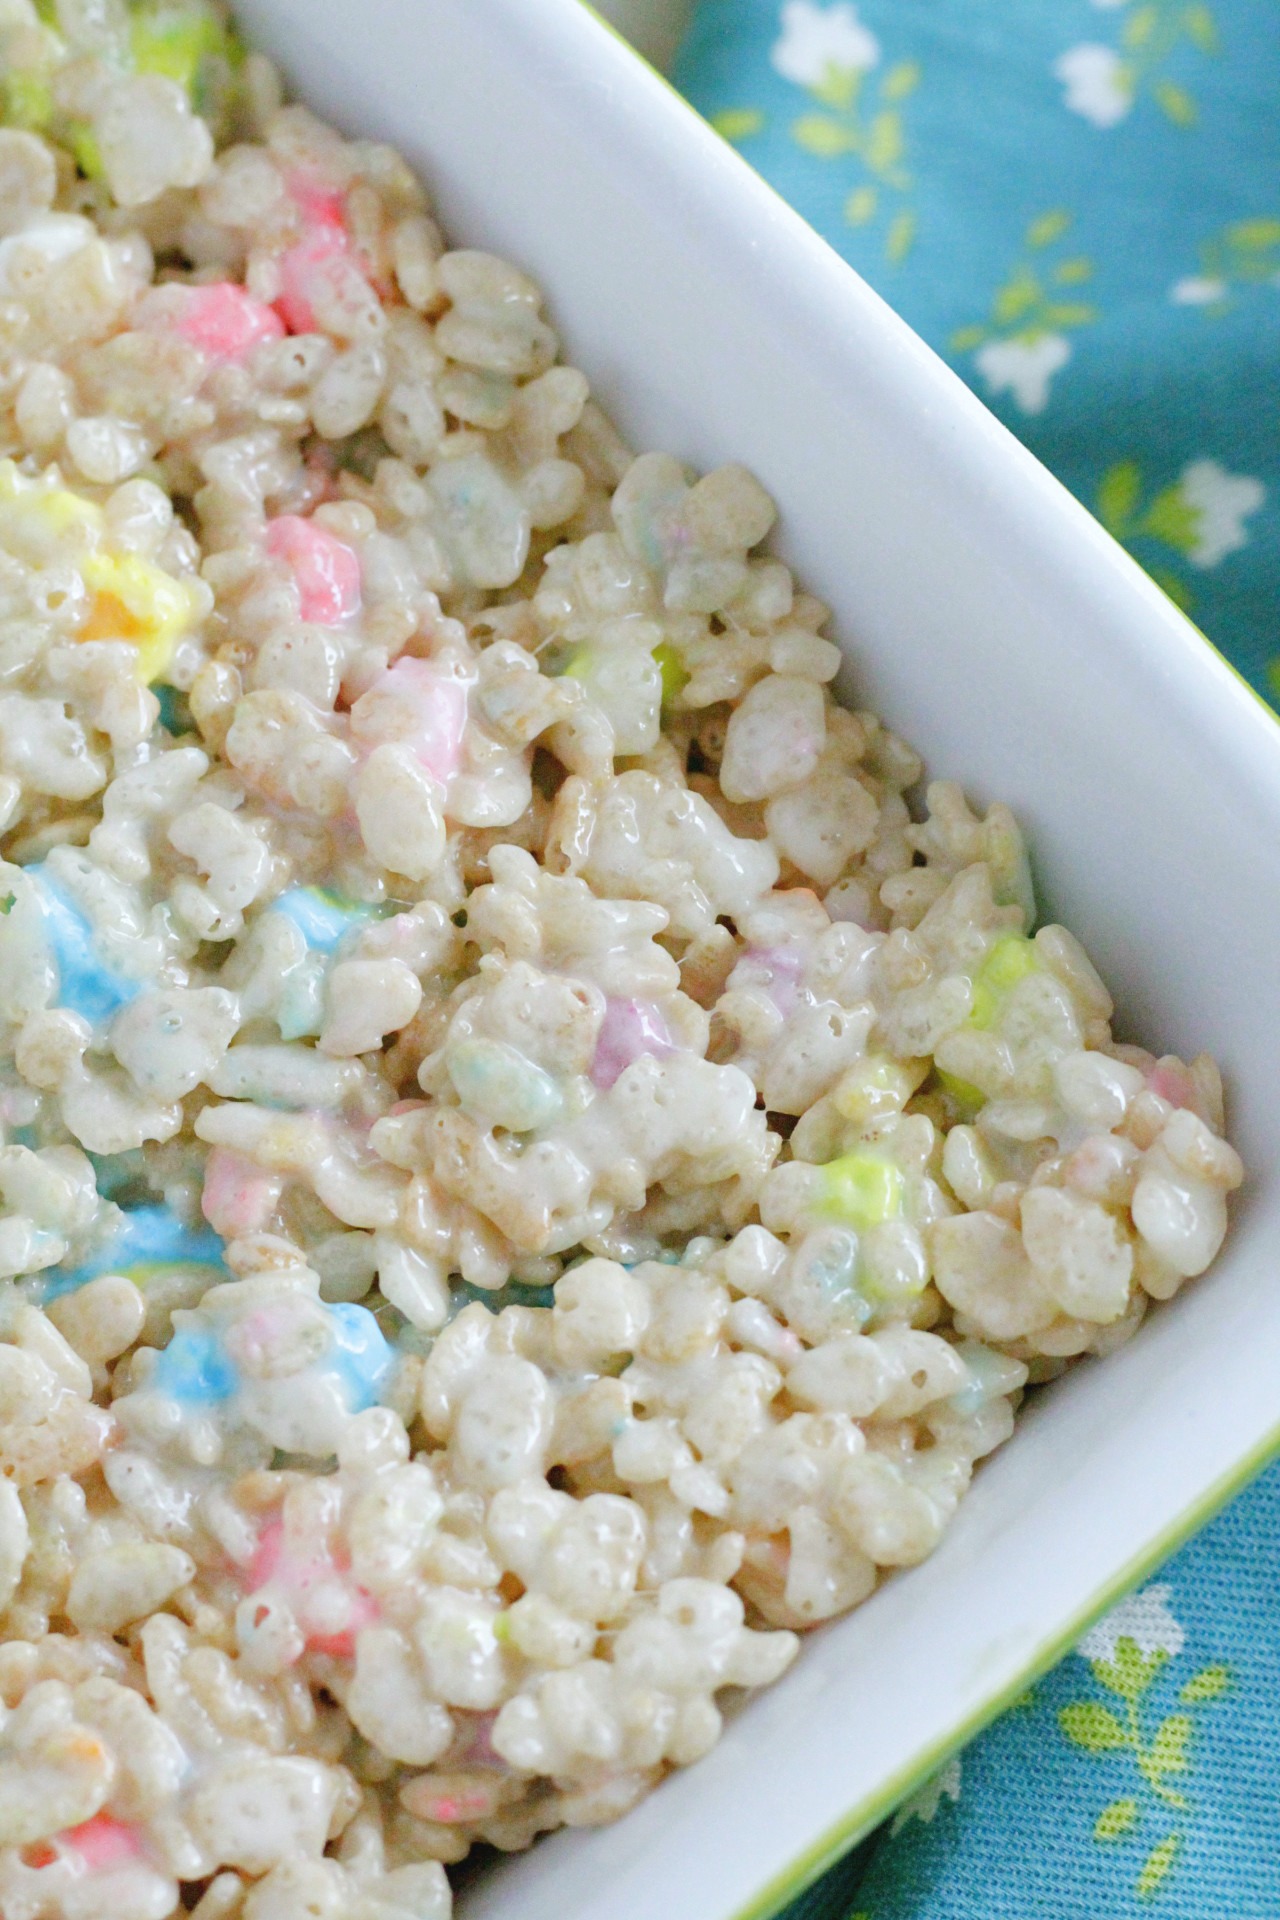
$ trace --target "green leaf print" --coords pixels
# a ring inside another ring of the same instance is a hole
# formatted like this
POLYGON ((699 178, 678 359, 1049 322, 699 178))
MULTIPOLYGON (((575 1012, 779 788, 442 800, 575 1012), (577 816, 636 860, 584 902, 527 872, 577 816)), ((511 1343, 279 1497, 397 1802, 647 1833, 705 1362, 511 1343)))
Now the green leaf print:
POLYGON ((1131 1798, 1121 1798, 1110 1803, 1097 1818, 1093 1831, 1095 1840, 1104 1841, 1119 1839, 1135 1826, 1139 1817, 1139 1809, 1137 1801, 1131 1798))
POLYGON ((1154 566, 1147 569, 1152 579, 1183 613, 1189 614, 1194 604, 1194 597, 1186 582, 1179 576, 1164 568, 1154 566))
POLYGON ((1031 219, 1023 235, 1028 255, 1016 261, 994 295, 988 321, 964 326, 952 334, 950 345, 954 353, 969 353, 993 341, 1014 341, 1031 345, 1050 335, 1059 335, 1092 323, 1099 315, 1092 303, 1051 298, 1051 289, 1088 280, 1094 271, 1090 259, 1078 254, 1056 262, 1042 256, 1062 239, 1072 222, 1071 212, 1054 207, 1031 219))
MULTIPOLYGON (((1116 464, 1106 471, 1099 485, 1096 504, 1097 513, 1104 526, 1117 538, 1123 538, 1128 530, 1140 498, 1142 483, 1140 469, 1135 461, 1127 460, 1116 464)), ((1095 1663, 1095 1672, 1104 1663, 1095 1663)))
POLYGON ((1170 58, 1189 43, 1199 55, 1214 55, 1220 50, 1215 14, 1201 0, 1095 0, 1095 4, 1119 11, 1117 44, 1100 50, 1092 40, 1067 50, 1053 70, 1066 86, 1066 105, 1101 126, 1113 126, 1139 99, 1150 97, 1173 124, 1184 129, 1196 124, 1198 111, 1193 94, 1168 73, 1170 58), (1080 55, 1106 52, 1113 60, 1103 82, 1091 68, 1091 84, 1081 85, 1080 55), (1110 98, 1100 101, 1097 90, 1102 85, 1110 98))
MULTIPOLYGON (((1090 1663, 1095 1678, 1111 1691, 1128 1700, 1136 1700, 1144 1693, 1169 1657, 1162 1649, 1157 1648, 1150 1654, 1144 1654, 1131 1637, 1120 1636, 1112 1661, 1096 1660, 1090 1663)), ((1134 481, 1141 485, 1136 466, 1132 468, 1134 481)))
POLYGON ((1032 248, 1039 249, 1050 245, 1065 232, 1071 221, 1070 213, 1062 209, 1054 209, 1041 214, 1029 224, 1026 234, 1026 244, 1032 248))
POLYGON ((1193 1732, 1193 1720, 1187 1714, 1175 1714, 1167 1717, 1156 1731, 1149 1754, 1149 1765, 1154 1776, 1158 1777, 1171 1772, 1185 1772, 1188 1766, 1187 1748, 1193 1732))
POLYGON ((731 143, 736 143, 761 131, 765 123, 765 115, 761 110, 751 108, 725 109, 712 116, 710 125, 725 139, 731 143))
POLYGON ((1060 1708, 1058 1719, 1063 1731, 1073 1743, 1091 1752, 1101 1752, 1129 1745, 1125 1729, 1110 1710, 1096 1702, 1083 1702, 1060 1708))
POLYGON ((1080 327, 1091 323, 1098 318, 1098 310, 1089 302, 1051 302, 1046 305, 1042 316, 1044 324, 1055 329, 1080 327))
POLYGON ((905 59, 886 69, 871 97, 868 71, 829 63, 818 80, 809 82, 805 91, 826 111, 801 114, 791 125, 791 136, 804 151, 825 163, 856 159, 866 178, 851 187, 844 202, 845 216, 851 226, 864 227, 881 221, 885 254, 891 265, 902 261, 913 243, 917 223, 912 209, 903 202, 912 185, 907 166, 907 133, 901 106, 918 86, 921 72, 916 62, 905 59))
POLYGON ((1199 512, 1188 504, 1177 485, 1163 490, 1153 498, 1137 530, 1145 533, 1184 554, 1188 554, 1195 546, 1199 529, 1199 512))
POLYGON ((1151 42, 1159 25, 1160 17, 1159 7, 1145 3, 1137 8, 1127 17, 1121 36, 1122 42, 1127 48, 1140 49, 1151 42))
POLYGON ((839 111, 846 111, 852 106, 860 90, 862 75, 858 69, 841 67, 829 62, 821 79, 811 85, 809 90, 823 103, 839 111))
MULTIPOLYGON (((1094 1654, 1088 1662, 1093 1679, 1123 1706, 1123 1714, 1095 1699, 1078 1701, 1059 1710, 1059 1725, 1070 1742, 1114 1766, 1125 1753, 1136 1774, 1137 1791, 1110 1799, 1093 1820, 1094 1843, 1119 1848, 1135 1833, 1145 1818, 1172 1807, 1183 1819, 1145 1854, 1132 1885, 1141 1900, 1152 1899, 1172 1871, 1185 1842, 1187 1821, 1195 1815, 1190 1798, 1170 1785, 1170 1778, 1191 1773, 1195 1716, 1193 1710, 1166 1713, 1148 1738, 1143 1722, 1143 1701, 1184 1644, 1185 1634, 1163 1602, 1168 1589, 1155 1588, 1125 1604, 1142 1637, 1119 1632, 1120 1621, 1095 1631, 1080 1651, 1094 1654), (1158 1604, 1154 1624, 1150 1605, 1143 1610, 1143 1600, 1158 1604)), ((1137 463, 1125 460, 1108 469, 1099 490, 1099 510, 1113 527, 1132 526, 1141 506, 1142 478, 1137 463)), ((1221 1696, 1230 1686, 1230 1671, 1223 1663, 1204 1666, 1183 1684, 1177 1696, 1182 1708, 1202 1708, 1221 1696)))
POLYGON ((1186 90, 1170 80, 1164 79, 1155 83, 1152 90, 1155 99, 1170 120, 1177 125, 1188 128, 1198 119, 1198 111, 1194 100, 1186 90))
MULTIPOLYGON (((1153 541, 1179 559, 1200 567, 1217 563, 1218 554, 1204 551, 1202 495, 1191 491, 1191 477, 1200 463, 1190 463, 1177 482, 1158 491, 1143 505, 1143 477, 1136 462, 1122 460, 1103 474, 1095 500, 1095 512, 1111 534, 1131 549, 1152 578, 1183 612, 1190 612, 1195 599, 1184 575, 1162 559, 1154 562, 1138 542, 1153 541)), ((1101 1683, 1122 1694, 1138 1680, 1144 1688, 1166 1657, 1158 1651, 1147 1657, 1122 1639, 1115 1659, 1120 1671, 1118 1680, 1095 1669, 1101 1683)), ((1231 485, 1232 476, 1218 476, 1231 485)), ((1243 545, 1243 534, 1232 545, 1243 545)))
POLYGON ((881 97, 888 102, 897 103, 908 97, 919 84, 921 70, 915 61, 909 60, 899 63, 889 70, 881 86, 881 97))
POLYGON ((1232 244, 1246 251, 1260 251, 1280 244, 1280 219, 1258 218, 1237 223, 1226 230, 1227 239, 1232 244))
POLYGON ((1215 1664, 1205 1668, 1185 1684, 1179 1693, 1179 1700, 1184 1704, 1194 1704, 1215 1699, 1227 1690, 1231 1683, 1230 1668, 1224 1664, 1215 1664))
POLYGON ((822 115, 806 115, 795 121, 792 130, 793 139, 806 150, 821 158, 832 158, 857 149, 857 140, 850 130, 839 122, 822 115))
POLYGON ((1143 1898, 1149 1898, 1154 1895, 1171 1870, 1182 1844, 1182 1834, 1173 1832, 1150 1852, 1135 1884, 1138 1895, 1143 1898))
POLYGON ((1201 51, 1210 54, 1218 52, 1218 37, 1214 16, 1207 5, 1191 5, 1185 12, 1184 19, 1188 35, 1201 51))
POLYGON ((1042 300, 1042 289, 1036 276, 1027 268, 1016 269, 1007 282, 997 291, 993 304, 993 317, 999 325, 1006 325, 1020 319, 1042 300))
POLYGON ((1228 312, 1234 303, 1231 295, 1236 287, 1280 286, 1280 220, 1268 214, 1230 223, 1200 247, 1201 274, 1176 282, 1170 293, 1175 304, 1197 305, 1213 318, 1228 312))
POLYGON ((909 210, 904 210, 895 216, 888 233, 886 241, 886 253, 891 262, 898 263, 906 256, 914 240, 916 225, 916 216, 909 210))
POLYGON ((904 141, 900 116, 894 110, 888 109, 877 114, 870 123, 866 142, 865 155, 868 166, 877 173, 887 173, 897 166, 904 154, 904 141))

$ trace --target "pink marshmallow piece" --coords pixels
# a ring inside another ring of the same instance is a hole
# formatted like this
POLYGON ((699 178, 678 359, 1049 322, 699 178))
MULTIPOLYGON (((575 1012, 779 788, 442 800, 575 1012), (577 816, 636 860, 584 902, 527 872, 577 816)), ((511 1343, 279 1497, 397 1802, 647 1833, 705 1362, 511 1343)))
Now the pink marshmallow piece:
POLYGON ((64 1846, 77 1854, 91 1872, 103 1872, 128 1864, 140 1857, 142 1851, 135 1829, 105 1814, 99 1814, 77 1827, 67 1830, 59 1837, 64 1846))
POLYGON ((468 687, 460 681, 440 674, 429 662, 407 656, 397 661, 375 684, 374 691, 392 694, 411 703, 419 716, 419 727, 405 739, 417 759, 444 786, 459 768, 468 713, 468 687))
POLYGON ((249 1592, 254 1593, 274 1579, 282 1560, 284 1540, 283 1522, 277 1518, 268 1522, 259 1536, 257 1547, 248 1568, 246 1579, 249 1592))
POLYGON ((1147 1084, 1150 1090, 1177 1109, 1194 1109, 1196 1105, 1196 1090, 1189 1071, 1181 1066, 1169 1065, 1161 1062, 1147 1075, 1147 1084))
POLYGON ((655 1003, 640 999, 610 999, 607 1003, 591 1070, 591 1080, 601 1091, 608 1091, 631 1062, 647 1054, 662 1057, 677 1051, 660 1008, 655 1003))
POLYGON ((488 1810, 490 1803, 487 1793, 474 1792, 457 1795, 447 1794, 418 1804, 420 1817, 442 1824, 453 1824, 478 1817, 488 1810))
POLYGON ((346 226, 342 195, 297 173, 288 180, 289 193, 305 222, 304 236, 277 260, 281 290, 274 306, 290 333, 306 333, 318 330, 313 302, 319 283, 344 269, 352 250, 346 226))
POLYGON ((303 173, 293 173, 288 180, 289 194, 311 229, 320 230, 326 229, 345 238, 346 228, 343 196, 338 190, 320 184, 303 173))
POLYGON ((304 334, 318 331, 313 299, 324 278, 334 276, 345 264, 349 250, 347 241, 325 228, 301 241, 281 255, 277 263, 282 287, 274 308, 290 334, 304 334))
POLYGON ((285 326, 279 315, 270 307, 252 297, 242 286, 227 282, 192 288, 176 331, 201 350, 209 360, 219 363, 243 363, 262 342, 285 337, 285 326))
POLYGON ((379 1609, 373 1597, 349 1578, 349 1567, 323 1550, 304 1556, 290 1552, 286 1546, 283 1523, 275 1518, 264 1528, 245 1580, 250 1598, 271 1585, 287 1597, 311 1650, 341 1658, 353 1657, 357 1632, 379 1618, 379 1609), (308 1623, 308 1599, 314 1588, 330 1588, 340 1581, 349 1602, 347 1625, 335 1633, 308 1623))
POLYGON ((335 626, 357 614, 361 605, 361 575, 359 558, 354 549, 314 522, 294 515, 280 515, 269 523, 266 536, 267 552, 290 568, 298 588, 301 619, 318 626, 335 626))
POLYGON ((229 1239, 263 1230, 274 1212, 283 1188, 283 1176, 266 1171, 249 1159, 226 1148, 214 1147, 206 1160, 201 1210, 206 1219, 222 1237, 229 1239))

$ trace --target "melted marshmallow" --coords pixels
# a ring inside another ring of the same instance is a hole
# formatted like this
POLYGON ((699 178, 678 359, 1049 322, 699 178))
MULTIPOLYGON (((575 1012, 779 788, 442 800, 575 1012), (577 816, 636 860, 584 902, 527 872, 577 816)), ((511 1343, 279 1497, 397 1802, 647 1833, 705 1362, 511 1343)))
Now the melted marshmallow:
POLYGON ((270 555, 284 564, 292 574, 298 591, 300 616, 311 625, 336 626, 356 615, 361 606, 361 574, 359 558, 354 549, 313 521, 293 515, 282 515, 269 522, 265 542, 270 555))

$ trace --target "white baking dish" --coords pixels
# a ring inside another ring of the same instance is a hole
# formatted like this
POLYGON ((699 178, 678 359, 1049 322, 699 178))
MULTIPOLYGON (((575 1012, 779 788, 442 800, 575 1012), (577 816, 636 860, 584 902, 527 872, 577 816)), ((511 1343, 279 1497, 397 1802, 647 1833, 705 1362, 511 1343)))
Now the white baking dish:
POLYGON ((1111 1361, 1085 1365, 1036 1399, 1013 1442, 985 1467, 940 1551, 854 1614, 814 1635, 788 1678, 739 1717, 715 1753, 609 1830, 561 1835, 467 1885, 464 1920, 763 1920, 1064 1649, 1087 1621, 1196 1524, 1280 1444, 1280 1025, 1275 1005, 1280 939, 1280 730, 1144 575, 918 340, 629 50, 572 0, 245 0, 241 15, 310 101, 349 130, 392 140, 426 173, 455 236, 511 255, 541 279, 571 352, 638 447, 672 449, 703 466, 737 456, 761 474, 782 505, 781 552, 836 609, 850 687, 977 796, 1009 799, 1030 833, 1042 899, 1082 937, 1118 995, 1127 1036, 1218 1053, 1229 1078, 1233 1135, 1251 1169, 1223 1260, 1111 1361))

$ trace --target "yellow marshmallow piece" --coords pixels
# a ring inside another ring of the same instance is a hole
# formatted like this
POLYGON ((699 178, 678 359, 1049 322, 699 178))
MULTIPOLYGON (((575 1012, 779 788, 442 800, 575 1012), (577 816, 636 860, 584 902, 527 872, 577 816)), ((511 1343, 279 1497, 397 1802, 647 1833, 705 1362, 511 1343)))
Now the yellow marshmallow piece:
POLYGON ((199 594, 193 583, 174 578, 136 555, 99 550, 85 556, 80 570, 93 599, 79 635, 80 640, 124 640, 138 648, 138 677, 148 683, 163 676, 178 642, 200 616, 199 594))
POLYGON ((23 476, 12 461, 0 461, 0 547, 7 548, 28 565, 45 566, 62 557, 54 548, 74 532, 82 545, 97 544, 104 520, 101 509, 68 489, 23 476))
POLYGON ((137 675, 145 684, 163 677, 178 642, 201 618, 206 599, 200 583, 175 577, 135 554, 114 550, 102 544, 107 523, 101 508, 50 478, 32 479, 23 475, 12 461, 0 461, 0 546, 31 567, 70 562, 79 571, 88 592, 88 607, 77 636, 80 641, 123 641, 137 648, 137 675))

